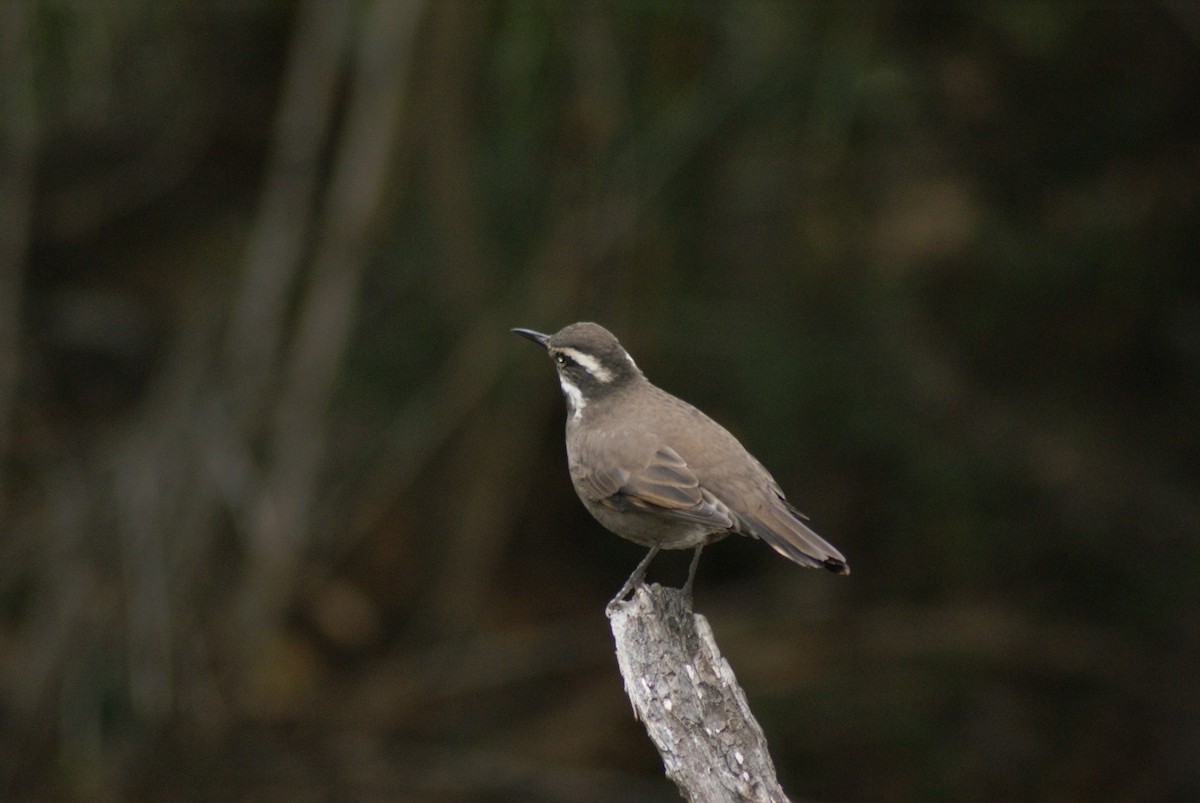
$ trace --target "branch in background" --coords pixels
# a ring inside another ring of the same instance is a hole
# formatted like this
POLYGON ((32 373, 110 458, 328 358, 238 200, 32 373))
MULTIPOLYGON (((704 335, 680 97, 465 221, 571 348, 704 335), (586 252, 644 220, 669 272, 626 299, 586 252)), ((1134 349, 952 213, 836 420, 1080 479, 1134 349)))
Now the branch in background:
POLYGON ((4 507, 5 478, 4 462, 9 458, 14 400, 19 376, 22 293, 30 226, 36 158, 37 124, 34 85, 34 63, 28 10, 24 4, 17 3, 0 6, 0 86, 0 242, 0 510, 4 507))
POLYGON ((730 667, 720 653, 706 617, 693 613, 684 592, 655 584, 638 587, 629 601, 612 603, 608 611, 620 670, 637 719, 641 720, 662 757, 667 775, 687 799, 697 801, 788 801, 779 784, 762 729, 756 721, 730 667))
POLYGON ((277 623, 294 590, 300 563, 311 537, 310 519, 329 432, 327 415, 345 348, 357 320, 359 292, 371 230, 383 199, 408 88, 413 42, 425 4, 383 0, 368 7, 362 23, 344 127, 337 146, 307 286, 300 301, 294 332, 283 356, 279 397, 273 413, 263 495, 254 506, 248 540, 252 559, 242 590, 240 608, 247 626, 266 634, 277 623))
POLYGON ((286 68, 282 96, 274 124, 270 161, 238 291, 233 301, 225 344, 233 393, 231 403, 240 431, 255 433, 262 427, 261 415, 276 381, 287 326, 286 309, 303 272, 304 249, 309 240, 317 208, 322 155, 337 121, 337 94, 350 44, 354 16, 348 3, 311 0, 301 5, 286 68))

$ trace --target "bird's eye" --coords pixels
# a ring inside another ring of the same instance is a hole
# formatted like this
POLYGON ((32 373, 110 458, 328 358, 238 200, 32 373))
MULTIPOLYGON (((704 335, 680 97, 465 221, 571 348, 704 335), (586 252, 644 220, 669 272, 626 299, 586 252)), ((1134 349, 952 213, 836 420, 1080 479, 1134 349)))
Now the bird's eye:
POLYGON ((565 365, 567 362, 567 357, 563 354, 560 353, 555 355, 555 361, 560 365, 565 365))

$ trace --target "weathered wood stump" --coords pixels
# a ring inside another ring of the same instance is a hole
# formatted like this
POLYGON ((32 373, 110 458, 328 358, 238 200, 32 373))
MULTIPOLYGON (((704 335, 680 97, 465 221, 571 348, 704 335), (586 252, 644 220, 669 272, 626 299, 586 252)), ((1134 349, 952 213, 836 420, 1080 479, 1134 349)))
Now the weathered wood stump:
POLYGON ((765 738, 727 661, 722 657, 706 617, 693 612, 684 591, 654 584, 637 586, 629 600, 611 602, 607 611, 615 641, 618 664, 636 717, 641 720, 662 757, 667 776, 676 783, 684 797, 693 801, 788 801, 776 777, 765 738))

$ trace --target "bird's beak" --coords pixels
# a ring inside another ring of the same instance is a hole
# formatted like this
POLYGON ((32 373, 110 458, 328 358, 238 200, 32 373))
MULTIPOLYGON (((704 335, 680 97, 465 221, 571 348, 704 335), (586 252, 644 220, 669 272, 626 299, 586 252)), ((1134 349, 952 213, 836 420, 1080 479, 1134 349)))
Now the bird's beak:
POLYGON ((512 328, 512 332, 539 344, 546 348, 551 335, 549 335, 537 332, 529 329, 519 328, 512 328))

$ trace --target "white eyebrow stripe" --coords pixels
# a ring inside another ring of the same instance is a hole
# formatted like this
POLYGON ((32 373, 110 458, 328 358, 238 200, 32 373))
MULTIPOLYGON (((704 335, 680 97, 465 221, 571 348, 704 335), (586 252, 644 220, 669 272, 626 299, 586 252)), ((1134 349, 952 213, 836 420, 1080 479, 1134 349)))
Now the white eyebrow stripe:
POLYGON ((612 372, 606 368, 593 356, 573 348, 565 347, 560 347, 558 351, 570 357, 592 375, 598 381, 602 383, 608 383, 614 378, 612 372))

